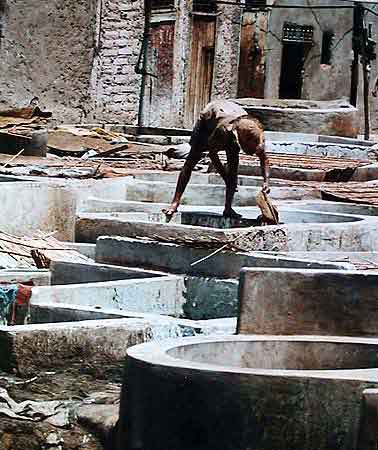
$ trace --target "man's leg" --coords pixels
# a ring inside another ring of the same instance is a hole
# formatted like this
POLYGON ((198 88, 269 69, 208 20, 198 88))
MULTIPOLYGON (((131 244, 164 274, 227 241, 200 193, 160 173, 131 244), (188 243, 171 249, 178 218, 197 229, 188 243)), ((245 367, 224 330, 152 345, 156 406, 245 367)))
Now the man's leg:
POLYGON ((227 172, 224 166, 220 160, 218 155, 216 151, 210 151, 209 154, 210 159, 212 162, 216 170, 222 178, 226 184, 228 180, 227 177, 227 172))
POLYGON ((242 216, 235 212, 232 208, 232 204, 235 193, 237 189, 238 172, 239 160, 239 155, 240 147, 236 142, 230 146, 226 148, 227 162, 228 167, 227 174, 226 189, 225 204, 225 208, 223 214, 226 217, 240 218, 242 216))
POLYGON ((190 152, 180 173, 178 180, 174 197, 171 204, 169 208, 163 210, 163 211, 169 219, 176 213, 181 200, 181 198, 186 188, 191 176, 192 171, 201 158, 203 152, 197 148, 199 147, 193 146, 190 152))

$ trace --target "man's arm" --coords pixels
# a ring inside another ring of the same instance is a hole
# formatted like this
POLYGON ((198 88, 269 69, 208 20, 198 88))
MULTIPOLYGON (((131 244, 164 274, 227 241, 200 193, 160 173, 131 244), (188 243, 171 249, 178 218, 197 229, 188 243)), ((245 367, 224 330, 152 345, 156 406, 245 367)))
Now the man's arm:
POLYGON ((269 160, 265 150, 265 144, 263 141, 263 143, 259 145, 256 149, 256 157, 257 155, 260 161, 260 165, 263 179, 263 191, 267 193, 270 191, 269 184, 270 171, 269 164, 269 160))

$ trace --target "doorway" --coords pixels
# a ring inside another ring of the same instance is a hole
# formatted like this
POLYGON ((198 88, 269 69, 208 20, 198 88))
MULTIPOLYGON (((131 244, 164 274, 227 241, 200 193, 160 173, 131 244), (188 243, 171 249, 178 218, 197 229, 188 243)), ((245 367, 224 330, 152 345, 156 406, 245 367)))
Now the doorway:
POLYGON ((286 99, 300 99, 302 94, 303 79, 304 71, 304 43, 283 43, 281 67, 280 83, 279 98, 286 99))
POLYGON ((306 58, 313 45, 313 26, 304 26, 291 23, 285 23, 283 29, 281 68, 279 92, 279 98, 286 99, 300 99, 302 96, 302 92, 304 73, 304 66, 306 58))
POLYGON ((194 123, 203 107, 210 101, 211 96, 213 73, 215 49, 215 18, 204 16, 200 18, 194 17, 193 22, 191 67, 188 94, 188 106, 186 112, 187 120, 185 121, 189 124, 194 123))
POLYGON ((256 12, 244 11, 242 18, 242 22, 240 42, 239 75, 238 73, 238 98, 248 97, 257 98, 264 98, 265 74, 265 45, 267 25, 267 14, 264 12, 256 12))

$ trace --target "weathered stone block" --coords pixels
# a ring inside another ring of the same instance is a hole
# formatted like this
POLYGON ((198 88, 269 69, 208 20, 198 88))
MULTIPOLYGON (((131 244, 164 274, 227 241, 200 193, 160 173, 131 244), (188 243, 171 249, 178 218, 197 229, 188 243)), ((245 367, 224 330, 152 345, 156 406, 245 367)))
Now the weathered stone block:
POLYGON ((239 311, 238 332, 245 334, 304 334, 350 336, 376 336, 378 332, 378 312, 377 308, 378 274, 365 272, 318 270, 276 269, 260 269, 243 269, 241 273, 239 297, 240 307, 239 311))
POLYGON ((151 329, 148 322, 138 319, 111 319, 109 320, 87 321, 56 324, 24 325, 9 327, 0 327, 0 367, 4 370, 16 372, 23 375, 34 374, 36 370, 59 367, 66 367, 75 362, 83 361, 100 364, 109 361, 119 361, 124 358, 128 347, 151 339, 151 329))

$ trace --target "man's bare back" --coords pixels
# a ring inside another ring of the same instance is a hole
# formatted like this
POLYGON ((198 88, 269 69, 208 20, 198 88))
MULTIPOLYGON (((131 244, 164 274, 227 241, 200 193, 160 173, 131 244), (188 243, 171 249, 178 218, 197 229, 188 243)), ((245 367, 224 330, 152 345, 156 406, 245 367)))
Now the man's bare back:
POLYGON ((208 104, 201 113, 200 117, 194 126, 190 143, 191 149, 179 176, 174 198, 169 208, 163 211, 170 218, 177 210, 193 170, 205 151, 209 151, 209 156, 215 168, 224 180, 226 187, 225 206, 223 214, 226 217, 234 217, 239 215, 232 209, 232 203, 237 187, 237 182, 240 148, 248 155, 256 154, 259 158, 264 182, 263 190, 268 193, 269 175, 269 163, 265 150, 263 129, 259 121, 250 117, 244 109, 235 103, 228 101, 218 100, 208 104), (227 164, 227 170, 219 159, 218 151, 226 150, 227 164))

